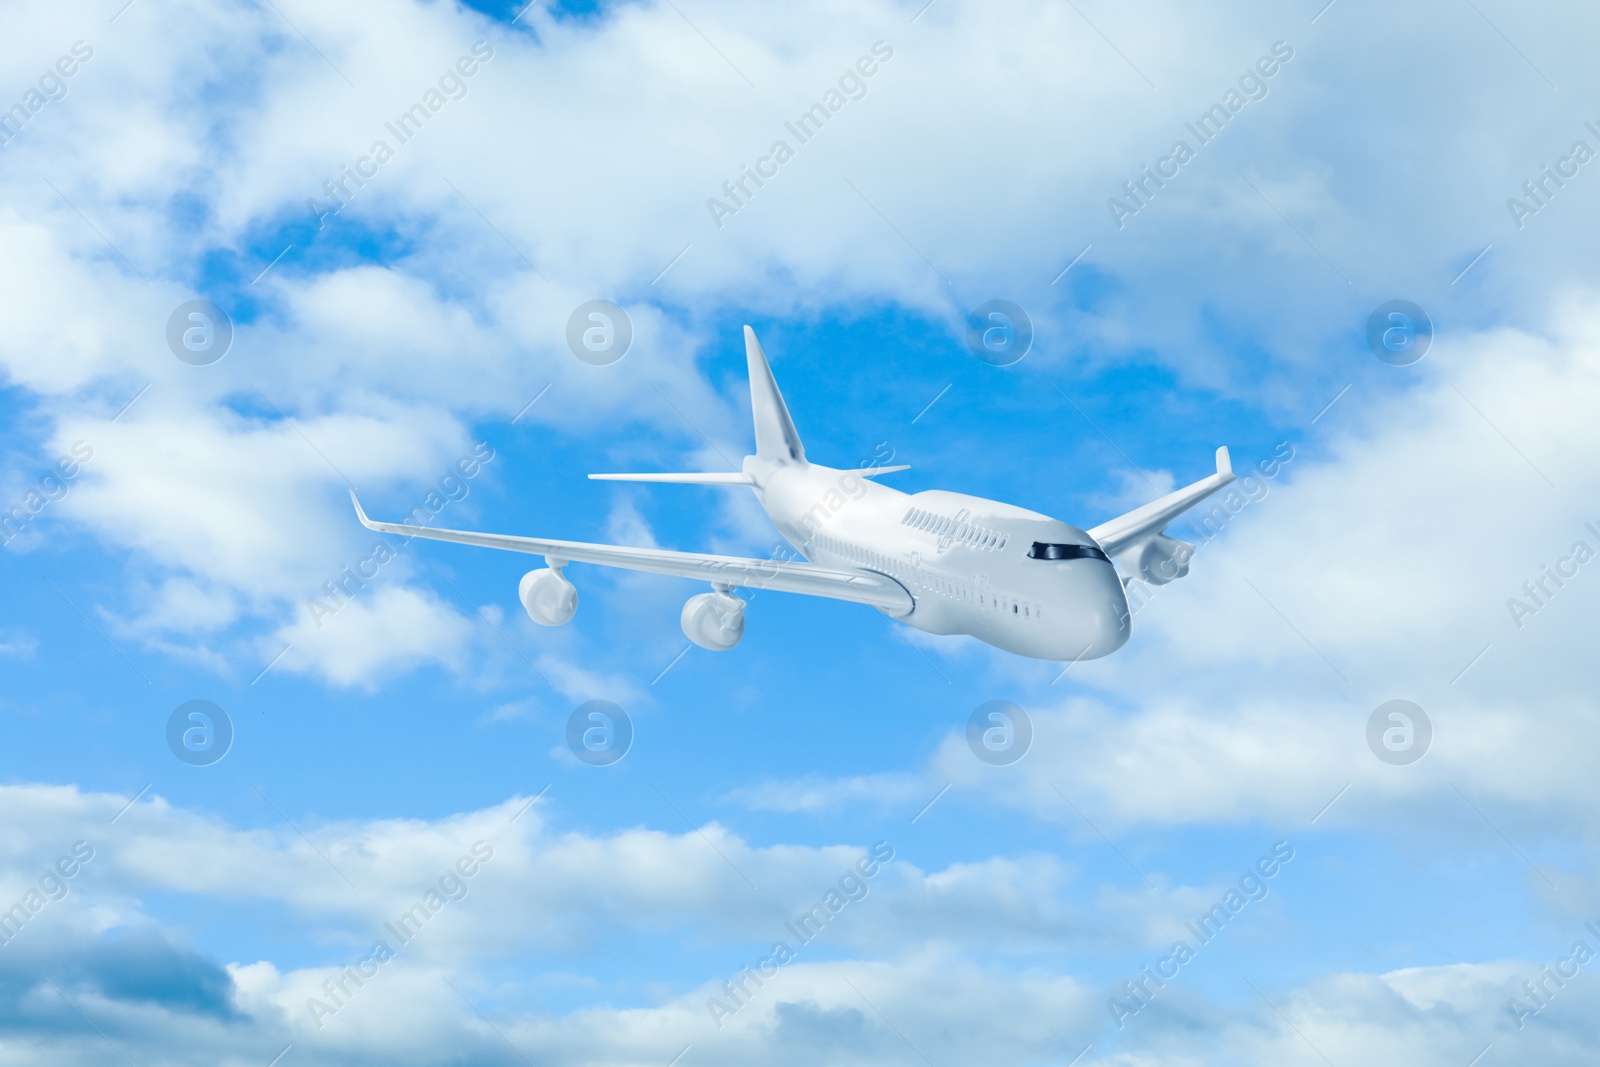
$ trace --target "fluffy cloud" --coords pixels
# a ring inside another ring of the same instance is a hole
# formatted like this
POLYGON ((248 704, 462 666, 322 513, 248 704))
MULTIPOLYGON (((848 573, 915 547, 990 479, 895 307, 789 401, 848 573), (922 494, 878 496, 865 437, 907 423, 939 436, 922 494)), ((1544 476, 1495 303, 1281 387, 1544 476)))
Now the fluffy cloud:
MULTIPOLYGON (((180 1063, 293 1044, 330 1062, 427 1062, 449 1047, 491 1058, 502 1040, 530 1056, 622 1064, 692 1045, 717 1064, 777 1056, 787 1062, 915 1062, 919 1056, 991 1055, 1011 1063, 1072 1056, 1092 1044, 1091 1063, 1202 1062, 1219 1046, 1247 1063, 1300 1062, 1304 1041, 1341 1063, 1388 1044, 1414 1048, 1416 1062, 1447 1065, 1463 1046, 1537 1050, 1543 1062, 1581 1063, 1573 1043, 1591 1028, 1593 994, 1579 981, 1551 992, 1519 1030, 1504 1004, 1545 961, 1510 960, 1333 976, 1302 984, 1259 983, 1270 1003, 1219 1004, 1177 980, 1119 1030, 1106 1010, 1106 988, 1055 963, 1063 949, 1076 961, 1116 946, 1106 919, 1138 926, 1153 912, 1194 912, 1215 888, 1090 897, 1055 863, 1025 856, 926 872, 897 855, 809 946, 794 941, 780 920, 806 908, 864 853, 858 848, 753 847, 714 825, 703 828, 713 845, 763 886, 758 893, 698 835, 636 830, 599 838, 554 830, 559 804, 518 799, 434 821, 390 820, 249 831, 146 797, 108 824, 127 800, 57 787, 12 786, 0 798, 22 832, 9 839, 0 880, 5 900, 19 897, 73 840, 93 842, 60 900, 43 906, 0 950, 0 1010, 10 1021, 9 1055, 46 1055, 53 1062, 96 1062, 104 1047, 76 1021, 75 1006, 125 1053, 181 1047, 180 1063), (532 974, 513 979, 501 964, 534 952, 559 976, 564 959, 620 934, 647 969, 653 940, 665 935, 708 969, 702 982, 674 979, 631 1004, 551 1010, 532 974), (321 962, 219 961, 186 945, 178 927, 149 914, 139 901, 158 895, 239 912, 272 903, 318 933, 321 962), (744 1006, 719 1026, 706 1000, 732 997, 722 983, 781 937, 797 944, 801 957, 738 998, 744 1006), (380 938, 395 952, 356 985, 346 975, 380 938), (386 926, 422 903, 402 941, 386 926), (972 959, 976 945, 1003 952, 989 964, 972 959), (338 1010, 313 1014, 309 1000, 338 1010)), ((1138 942, 1160 945, 1156 930, 1138 942)))

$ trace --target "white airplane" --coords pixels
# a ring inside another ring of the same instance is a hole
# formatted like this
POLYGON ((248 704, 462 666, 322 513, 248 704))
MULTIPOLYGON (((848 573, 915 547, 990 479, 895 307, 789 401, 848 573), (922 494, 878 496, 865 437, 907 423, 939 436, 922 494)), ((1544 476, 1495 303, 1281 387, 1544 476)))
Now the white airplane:
POLYGON ((523 576, 518 596, 532 620, 545 626, 562 625, 575 615, 578 593, 563 571, 573 561, 704 580, 713 590, 688 599, 680 619, 688 639, 712 651, 728 651, 743 637, 745 601, 733 595, 736 588, 778 590, 867 604, 912 627, 936 634, 967 634, 1019 656, 1068 661, 1105 656, 1122 646, 1131 634, 1130 611, 1113 556, 1148 583, 1163 584, 1186 574, 1194 546, 1164 535, 1166 523, 1234 480, 1226 447, 1216 450, 1216 473, 1088 531, 1010 504, 938 489, 908 495, 869 480, 907 466, 836 469, 808 462, 799 437, 753 330, 744 327, 757 449, 737 473, 590 474, 590 479, 751 487, 774 525, 805 559, 780 561, 449 530, 371 521, 352 492, 358 518, 368 530, 543 555, 547 566, 523 576))

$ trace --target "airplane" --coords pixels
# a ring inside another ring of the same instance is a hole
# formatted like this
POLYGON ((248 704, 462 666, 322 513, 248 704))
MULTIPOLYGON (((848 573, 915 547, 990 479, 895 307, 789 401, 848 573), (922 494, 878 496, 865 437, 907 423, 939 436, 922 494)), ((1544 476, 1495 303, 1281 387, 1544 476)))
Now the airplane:
POLYGON ((351 492, 358 519, 369 530, 545 556, 546 566, 522 576, 518 597, 533 622, 550 627, 567 623, 577 610, 577 590, 563 571, 573 561, 707 581, 712 591, 690 597, 681 613, 681 627, 692 643, 713 651, 729 651, 743 638, 745 601, 733 591, 770 589, 865 604, 904 624, 936 635, 965 634, 1019 656, 1073 662, 1106 656, 1128 642, 1132 618, 1115 559, 1149 584, 1161 585, 1187 574, 1194 546, 1166 535, 1167 523, 1234 480, 1227 447, 1216 450, 1216 473, 1087 531, 1049 516, 1009 504, 940 489, 908 494, 873 481, 908 465, 838 469, 810 462, 755 333, 744 328, 756 447, 739 472, 590 474, 594 480, 749 487, 801 560, 760 559, 462 531, 372 521, 351 492))

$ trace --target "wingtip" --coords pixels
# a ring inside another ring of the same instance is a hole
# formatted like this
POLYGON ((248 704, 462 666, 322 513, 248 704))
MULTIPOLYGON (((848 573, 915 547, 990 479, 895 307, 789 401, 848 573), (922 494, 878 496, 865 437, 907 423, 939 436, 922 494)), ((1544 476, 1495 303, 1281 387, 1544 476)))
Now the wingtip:
POLYGON ((1227 446, 1222 446, 1217 449, 1216 456, 1216 466, 1218 474, 1227 475, 1232 475, 1233 471, 1231 463, 1231 458, 1227 446))
POLYGON ((351 488, 349 495, 359 520, 364 526, 370 529, 372 524, 361 505, 356 495, 355 491, 351 488))

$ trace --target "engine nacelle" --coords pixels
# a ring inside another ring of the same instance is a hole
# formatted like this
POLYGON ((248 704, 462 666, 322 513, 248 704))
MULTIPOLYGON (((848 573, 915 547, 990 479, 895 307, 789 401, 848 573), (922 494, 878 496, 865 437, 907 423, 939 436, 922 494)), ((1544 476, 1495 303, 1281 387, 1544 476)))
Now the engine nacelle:
POLYGON ((1135 566, 1140 578, 1151 585, 1162 585, 1187 574, 1195 545, 1160 534, 1152 538, 1138 549, 1135 566))
POLYGON ((703 648, 713 651, 726 651, 737 645, 743 636, 745 601, 728 593, 718 591, 694 596, 686 602, 681 615, 681 623, 684 634, 693 642, 703 648))
POLYGON ((558 626, 567 622, 574 616, 578 601, 577 592, 573 584, 565 578, 559 569, 545 568, 525 573, 519 584, 519 598, 527 613, 534 622, 544 626, 558 626))

